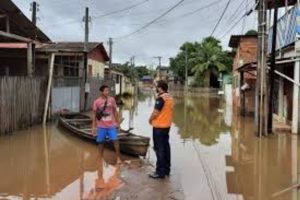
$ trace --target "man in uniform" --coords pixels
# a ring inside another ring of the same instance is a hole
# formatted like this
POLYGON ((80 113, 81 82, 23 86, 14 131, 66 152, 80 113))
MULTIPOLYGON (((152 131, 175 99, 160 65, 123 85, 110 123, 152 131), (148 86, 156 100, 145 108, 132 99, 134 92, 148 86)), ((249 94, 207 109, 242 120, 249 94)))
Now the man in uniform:
POLYGON ((156 88, 158 95, 157 100, 156 98, 155 106, 154 110, 149 119, 149 123, 153 126, 153 133, 154 149, 156 154, 157 160, 155 173, 149 174, 149 178, 160 179, 165 178, 165 176, 170 176, 171 158, 169 139, 169 133, 173 118, 173 98, 169 95, 168 90, 168 85, 166 81, 160 80, 157 84, 156 88))

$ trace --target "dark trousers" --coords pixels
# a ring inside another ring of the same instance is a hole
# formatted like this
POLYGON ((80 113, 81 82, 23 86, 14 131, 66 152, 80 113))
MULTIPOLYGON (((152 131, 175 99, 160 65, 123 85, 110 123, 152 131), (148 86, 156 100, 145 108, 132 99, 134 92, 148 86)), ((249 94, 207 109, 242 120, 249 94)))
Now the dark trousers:
POLYGON ((156 173, 163 176, 166 175, 170 174, 171 160, 171 156, 169 140, 169 134, 170 128, 153 128, 153 132, 154 148, 156 155, 157 159, 156 168, 156 173))

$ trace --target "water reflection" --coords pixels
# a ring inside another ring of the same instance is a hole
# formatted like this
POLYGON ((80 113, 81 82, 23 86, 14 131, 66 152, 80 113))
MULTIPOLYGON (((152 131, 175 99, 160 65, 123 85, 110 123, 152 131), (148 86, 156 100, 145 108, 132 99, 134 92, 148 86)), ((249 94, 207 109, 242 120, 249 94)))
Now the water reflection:
POLYGON ((102 200, 108 197, 115 191, 121 187, 122 187, 123 183, 120 178, 120 167, 118 164, 117 166, 112 168, 112 169, 108 168, 108 163, 105 162, 103 158, 100 158, 98 170, 98 176, 96 180, 94 186, 90 191, 84 198, 83 196, 83 200, 102 200))
MULTIPOLYGON (((1 179, 0 184, 0 198, 14 199, 19 198, 26 200, 29 199, 82 199, 83 195, 87 193, 92 181, 96 178, 99 165, 97 161, 99 157, 97 146, 91 144, 71 135, 70 133, 60 129, 53 125, 44 129, 41 127, 35 127, 27 131, 20 131, 17 135, 0 138, 0 175, 1 179)), ((112 168, 111 164, 114 163, 115 157, 113 152, 105 151, 104 158, 108 168, 112 168)), ((122 159, 128 159, 126 156, 122 159)))
POLYGON ((300 196, 297 190, 294 186, 298 184, 299 171, 298 160, 299 159, 298 152, 298 136, 282 135, 274 136, 270 138, 264 138, 260 140, 254 136, 253 122, 252 119, 240 119, 236 118, 232 126, 232 154, 226 156, 226 165, 230 167, 232 170, 226 173, 228 192, 242 195, 244 200, 261 200, 270 199, 295 200, 300 199, 300 196))
POLYGON ((200 98, 198 97, 187 96, 181 97, 177 96, 174 111, 174 121, 175 125, 179 128, 179 132, 183 140, 191 138, 194 139, 198 139, 203 144, 208 145, 212 145, 217 143, 219 138, 222 133, 228 133, 231 128, 225 124, 223 113, 223 101, 219 97, 211 96, 204 96, 200 98))
MULTIPOLYGON (((209 199, 246 200, 295 200, 300 199, 299 193, 296 187, 299 179, 299 156, 298 151, 300 142, 298 136, 282 135, 275 135, 269 138, 264 138, 260 140, 254 136, 253 120, 249 118, 239 118, 235 115, 231 115, 230 106, 226 105, 223 100, 215 96, 207 96, 195 97, 175 94, 174 125, 171 130, 170 137, 172 152, 172 178, 177 176, 187 200, 209 199), (230 123, 233 116, 232 125, 230 123)), ((115 154, 105 150, 103 159, 99 159, 97 146, 81 140, 70 133, 60 129, 54 125, 46 128, 36 127, 9 137, 0 137, 0 194, 0 199, 73 199, 101 199, 123 185, 119 176, 120 170, 114 166, 115 154)), ((148 122, 148 117, 154 107, 154 100, 153 91, 149 90, 135 98, 126 100, 122 112, 123 120, 122 128, 134 127, 134 133, 151 137, 152 129, 148 122)), ((150 161, 155 164, 154 152, 150 149, 150 161)), ((129 159, 123 156, 123 160, 129 159)))

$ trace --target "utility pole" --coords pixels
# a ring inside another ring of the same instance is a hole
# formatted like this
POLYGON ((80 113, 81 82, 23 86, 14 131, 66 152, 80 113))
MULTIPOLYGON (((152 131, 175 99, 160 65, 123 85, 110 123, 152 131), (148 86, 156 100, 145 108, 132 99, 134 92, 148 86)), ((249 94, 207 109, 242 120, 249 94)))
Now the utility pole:
POLYGON ((187 44, 185 47, 185 92, 188 92, 188 53, 187 44))
POLYGON ((112 55, 113 51, 112 53, 113 49, 113 39, 111 38, 109 38, 109 43, 108 41, 109 47, 109 59, 110 57, 109 62, 109 67, 111 70, 112 64, 112 55))
POLYGON ((87 73, 88 57, 88 51, 89 35, 89 23, 91 19, 89 15, 89 7, 86 7, 85 11, 85 15, 84 19, 85 27, 84 50, 84 65, 85 76, 84 78, 86 84, 87 81, 87 73))
POLYGON ((274 81, 275 75, 274 71, 276 68, 276 46, 277 32, 277 28, 278 10, 278 0, 275 0, 274 7, 273 26, 272 43, 271 62, 269 79, 270 87, 269 96, 269 100, 268 119, 268 133, 272 133, 273 131, 273 110, 274 104, 273 100, 274 92, 274 81))
POLYGON ((266 30, 267 26, 266 4, 266 0, 259 0, 258 7, 258 38, 257 71, 256 89, 255 98, 255 131, 258 137, 261 137, 262 135, 267 133, 267 110, 266 91, 267 86, 266 77, 266 73, 267 63, 266 59, 267 45, 267 34, 266 30))
POLYGON ((161 79, 161 63, 162 57, 161 56, 157 56, 153 58, 155 58, 158 59, 159 63, 158 70, 158 76, 160 81, 161 79))
MULTIPOLYGON (((31 77, 32 77, 35 71, 35 64, 36 56, 35 43, 28 43, 27 53, 28 67, 28 76, 31 77)), ((38 5, 36 1, 33 1, 31 5, 32 17, 32 22, 34 25, 35 26, 33 32, 32 36, 31 36, 33 40, 36 40, 37 36, 37 27, 36 29, 37 21, 37 11, 38 5)))
POLYGON ((32 22, 36 27, 37 21, 37 5, 36 1, 33 1, 32 4, 32 22))
POLYGON ((135 60, 135 56, 131 56, 133 57, 130 57, 130 71, 133 78, 134 80, 134 74, 135 60))
POLYGON ((88 96, 89 90, 88 77, 87 78, 88 70, 87 72, 88 66, 88 52, 89 34, 89 24, 91 20, 89 13, 89 7, 86 7, 85 12, 84 22, 85 24, 85 30, 84 47, 84 74, 85 92, 85 103, 84 110, 86 110, 88 96))

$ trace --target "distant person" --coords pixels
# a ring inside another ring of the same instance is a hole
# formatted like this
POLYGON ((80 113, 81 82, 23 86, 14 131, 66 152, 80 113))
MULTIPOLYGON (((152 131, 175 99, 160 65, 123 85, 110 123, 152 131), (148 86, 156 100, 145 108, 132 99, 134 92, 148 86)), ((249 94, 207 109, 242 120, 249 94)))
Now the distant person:
POLYGON ((156 100, 154 110, 150 117, 149 122, 153 127, 153 133, 154 149, 157 157, 156 170, 151 174, 148 176, 155 179, 163 178, 170 175, 171 159, 170 147, 169 140, 169 133, 173 118, 173 98, 169 95, 168 90, 168 86, 167 82, 161 80, 157 82, 156 89, 158 96, 156 100))
POLYGON ((104 142, 108 140, 112 141, 116 152, 117 158, 117 164, 121 164, 120 154, 117 129, 119 128, 119 115, 117 110, 117 106, 114 98, 109 96, 109 87, 106 85, 102 85, 100 88, 101 95, 98 99, 94 101, 93 106, 93 120, 92 131, 93 135, 96 135, 96 141, 99 145, 100 157, 103 157, 104 146, 104 142))

